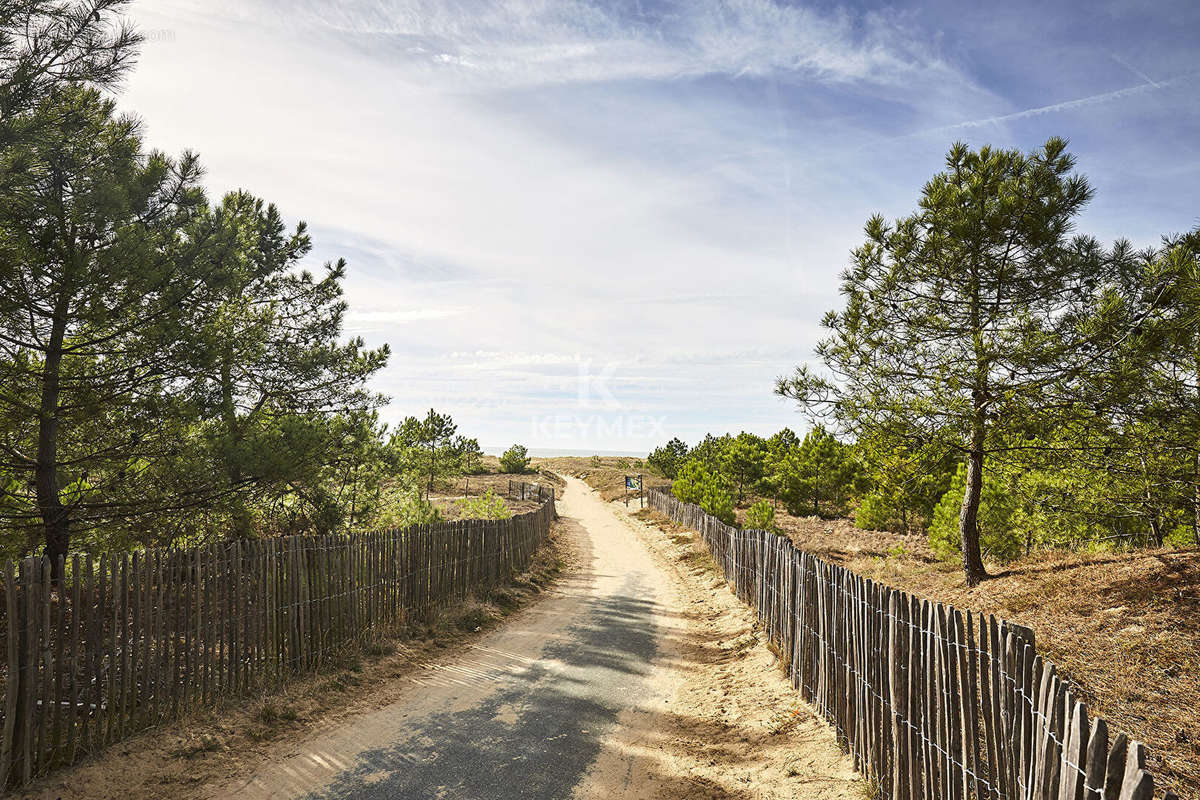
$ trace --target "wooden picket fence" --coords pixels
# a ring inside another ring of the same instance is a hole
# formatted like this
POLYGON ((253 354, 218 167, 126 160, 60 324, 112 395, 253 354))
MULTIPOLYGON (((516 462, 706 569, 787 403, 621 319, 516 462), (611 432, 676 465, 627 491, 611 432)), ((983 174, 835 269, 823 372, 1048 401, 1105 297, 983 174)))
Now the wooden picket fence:
POLYGON ((1120 733, 1111 738, 1105 720, 1092 718, 1052 663, 1037 653, 1032 630, 989 615, 981 615, 922 599, 862 577, 795 548, 790 540, 765 531, 737 529, 657 488, 648 491, 649 506, 699 533, 738 597, 756 609, 770 639, 786 660, 793 685, 835 728, 858 769, 876 785, 879 797, 895 800, 1150 800, 1154 795, 1154 780, 1145 767, 1145 747, 1120 733))
POLYGON ((192 549, 170 549, 70 558, 61 585, 52 585, 49 561, 35 557, 3 565, 3 648, 0 652, 2 715, 0 722, 0 788, 20 785, 148 727, 212 703, 216 698, 273 686, 292 675, 317 669, 343 653, 393 632, 412 619, 426 619, 450 603, 498 585, 523 568, 546 537, 556 512, 552 491, 539 509, 503 520, 465 520, 364 535, 298 536, 265 540, 230 541, 192 549))

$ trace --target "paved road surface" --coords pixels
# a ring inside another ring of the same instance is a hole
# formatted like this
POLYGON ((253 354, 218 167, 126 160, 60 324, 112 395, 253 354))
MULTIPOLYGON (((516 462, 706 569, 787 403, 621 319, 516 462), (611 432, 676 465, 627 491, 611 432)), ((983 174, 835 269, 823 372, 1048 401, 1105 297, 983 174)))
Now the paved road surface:
POLYGON ((663 706, 669 698, 659 656, 670 619, 668 577, 657 567, 633 533, 581 482, 571 478, 558 508, 584 557, 581 570, 563 579, 549 596, 478 642, 466 656, 416 672, 406 698, 354 720, 352 724, 306 741, 293 757, 220 789, 212 797, 257 800, 283 798, 381 800, 421 798, 557 800, 572 796, 621 712, 663 706))

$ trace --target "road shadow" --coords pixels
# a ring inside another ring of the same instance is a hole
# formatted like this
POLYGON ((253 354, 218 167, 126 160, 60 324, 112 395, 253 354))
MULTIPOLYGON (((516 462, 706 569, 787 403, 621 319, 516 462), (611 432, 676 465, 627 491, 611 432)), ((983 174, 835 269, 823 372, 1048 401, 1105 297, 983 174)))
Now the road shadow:
POLYGON ((603 736, 615 725, 618 713, 641 688, 657 653, 654 603, 643 598, 648 594, 633 578, 623 592, 595 600, 579 622, 568 627, 568 636, 547 646, 526 673, 503 682, 501 688, 470 709, 436 714, 414 721, 404 741, 360 753, 351 769, 341 772, 327 788, 308 795, 309 800, 429 798, 566 798, 598 753, 603 736))

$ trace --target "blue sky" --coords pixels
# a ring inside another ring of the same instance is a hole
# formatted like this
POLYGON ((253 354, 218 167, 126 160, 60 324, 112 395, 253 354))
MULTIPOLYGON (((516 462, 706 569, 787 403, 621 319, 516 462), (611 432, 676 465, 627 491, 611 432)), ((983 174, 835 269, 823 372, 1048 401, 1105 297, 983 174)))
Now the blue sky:
POLYGON ((149 40, 120 101, 145 119, 147 138, 155 148, 199 151, 213 195, 243 187, 277 204, 289 220, 307 220, 316 241, 315 261, 347 257, 350 331, 392 346, 392 362, 374 383, 393 400, 383 416, 392 421, 435 405, 486 446, 519 442, 542 448, 643 451, 672 435, 693 442, 708 431, 804 429, 804 418, 770 391, 774 378, 811 357, 821 315, 838 304, 837 279, 870 214, 906 215, 954 140, 1030 149, 1052 135, 1066 136, 1097 194, 1077 228, 1106 240, 1123 237, 1143 245, 1200 223, 1200 3, 1166 2, 807 4, 766 0, 457 2, 449 0, 141 0, 130 12, 149 40))

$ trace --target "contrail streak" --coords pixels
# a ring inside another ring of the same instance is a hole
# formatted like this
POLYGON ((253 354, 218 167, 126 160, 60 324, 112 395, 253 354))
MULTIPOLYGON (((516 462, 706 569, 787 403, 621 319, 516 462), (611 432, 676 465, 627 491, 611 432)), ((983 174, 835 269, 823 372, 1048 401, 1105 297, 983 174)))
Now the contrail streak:
POLYGON ((1101 93, 1085 97, 977 120, 966 121, 923 131, 920 133, 933 133, 968 128, 982 127, 995 124, 1069 110, 1137 95, 1175 85, 1200 73, 1192 72, 1165 81, 1155 82, 1151 81, 1122 89, 1101 93))

